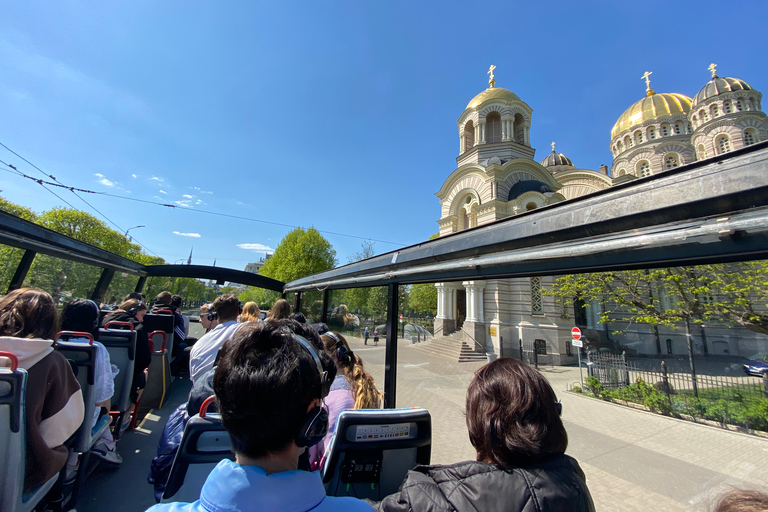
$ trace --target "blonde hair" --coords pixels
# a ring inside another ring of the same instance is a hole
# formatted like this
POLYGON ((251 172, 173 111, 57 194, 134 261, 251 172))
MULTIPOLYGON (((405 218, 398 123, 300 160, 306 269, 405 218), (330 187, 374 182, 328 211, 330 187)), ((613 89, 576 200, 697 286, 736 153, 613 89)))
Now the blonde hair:
POLYGON ((138 311, 147 310, 147 306, 142 302, 135 299, 130 299, 123 302, 117 309, 126 312, 130 311, 131 309, 135 309, 138 311))
POLYGON ((335 359, 338 365, 344 372, 345 377, 352 386, 355 402, 354 409, 372 409, 381 407, 383 393, 376 388, 375 380, 369 373, 365 371, 362 359, 350 349, 348 342, 341 334, 329 331, 321 336, 325 352, 335 359), (337 356, 340 343, 347 350, 340 360, 337 356))
POLYGON ((238 322, 260 321, 260 310, 258 306, 255 302, 249 301, 244 305, 241 313, 238 318, 238 322))

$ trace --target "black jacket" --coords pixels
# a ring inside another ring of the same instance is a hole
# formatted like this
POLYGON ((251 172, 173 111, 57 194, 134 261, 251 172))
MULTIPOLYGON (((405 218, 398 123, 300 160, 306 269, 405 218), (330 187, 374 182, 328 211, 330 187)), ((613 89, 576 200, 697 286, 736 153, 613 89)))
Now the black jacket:
POLYGON ((551 512, 558 511, 581 512, 594 512, 594 506, 586 484, 585 475, 574 458, 564 455, 537 465, 507 470, 486 463, 470 461, 444 466, 418 466, 407 475, 398 492, 385 498, 379 505, 378 511, 429 512, 551 512))

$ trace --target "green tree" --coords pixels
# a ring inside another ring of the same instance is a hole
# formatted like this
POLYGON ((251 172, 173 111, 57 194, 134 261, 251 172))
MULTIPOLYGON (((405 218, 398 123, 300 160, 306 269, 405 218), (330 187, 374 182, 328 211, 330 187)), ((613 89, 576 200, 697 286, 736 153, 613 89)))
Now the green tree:
POLYGON ((409 307, 417 314, 427 314, 436 315, 437 311, 437 289, 433 283, 425 283, 423 284, 416 284, 411 286, 409 292, 409 307))
MULTIPOLYGON (((4 293, 7 288, 20 261, 24 253, 24 250, 8 246, 2 245, 0 248, 0 293, 4 293)), ((36 214, 31 209, 18 205, 0 197, 0 210, 22 218, 22 219, 34 222, 36 218, 36 214)))
MULTIPOLYGON (((343 293, 342 303, 345 303, 350 311, 359 312, 363 317, 367 317, 371 315, 371 311, 368 302, 370 294, 371 288, 365 287, 345 289, 343 293)), ((361 250, 355 253, 348 259, 349 263, 360 261, 374 256, 375 252, 373 247, 375 243, 371 241, 364 241, 361 245, 361 250)))
POLYGON ((313 226, 308 229, 296 228, 291 231, 281 240, 272 256, 268 259, 260 270, 259 274, 284 282, 289 282, 316 273, 332 269, 336 263, 336 253, 330 244, 313 226))

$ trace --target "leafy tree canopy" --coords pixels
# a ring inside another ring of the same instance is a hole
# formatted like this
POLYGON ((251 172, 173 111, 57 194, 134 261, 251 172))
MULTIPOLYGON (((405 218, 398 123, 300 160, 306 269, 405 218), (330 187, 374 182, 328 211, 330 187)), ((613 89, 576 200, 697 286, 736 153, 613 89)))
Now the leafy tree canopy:
POLYGON ((272 256, 268 259, 260 270, 259 274, 284 282, 289 282, 316 273, 334 268, 336 261, 336 252, 331 245, 313 226, 308 229, 296 228, 289 232, 280 242, 272 256))

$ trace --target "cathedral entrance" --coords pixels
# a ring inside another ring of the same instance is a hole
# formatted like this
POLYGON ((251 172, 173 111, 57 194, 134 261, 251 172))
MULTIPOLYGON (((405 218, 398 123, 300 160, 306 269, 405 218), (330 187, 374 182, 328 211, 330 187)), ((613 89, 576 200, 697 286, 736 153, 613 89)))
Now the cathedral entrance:
POLYGON ((464 321, 466 318, 466 291, 463 289, 456 291, 456 323, 457 330, 462 328, 464 321))

